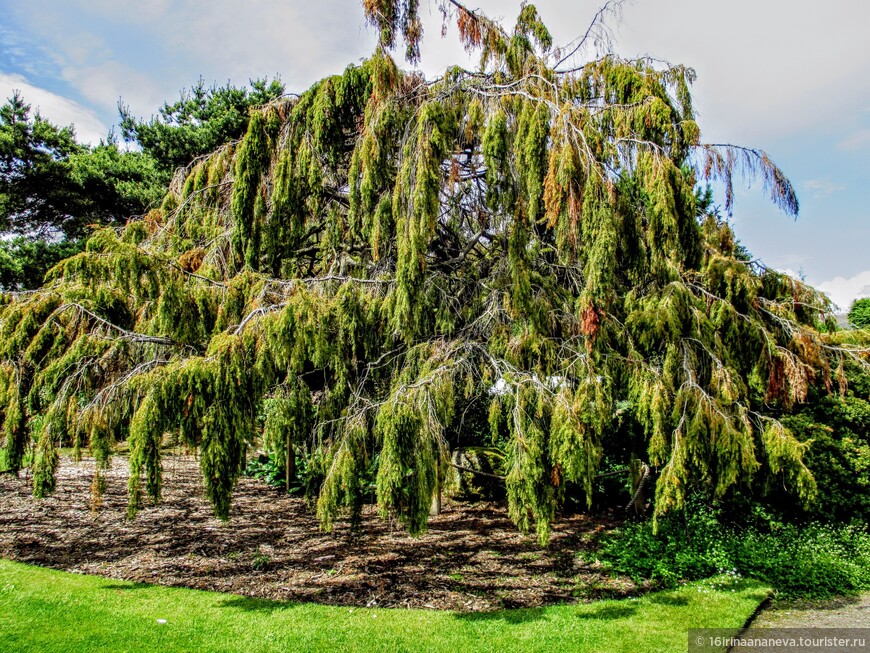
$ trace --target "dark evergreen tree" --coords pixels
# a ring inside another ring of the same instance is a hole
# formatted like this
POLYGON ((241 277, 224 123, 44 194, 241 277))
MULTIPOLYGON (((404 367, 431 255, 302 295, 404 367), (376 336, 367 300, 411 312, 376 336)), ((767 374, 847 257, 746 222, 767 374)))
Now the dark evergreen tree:
POLYGON ((76 143, 72 128, 58 128, 38 114, 31 116, 30 107, 17 91, 0 109, 0 231, 24 234, 60 233, 64 235, 80 235, 84 224, 67 207, 74 202, 77 194, 75 182, 70 178, 67 160, 72 154, 81 152, 83 148, 76 143))
POLYGON ((130 216, 142 213, 165 194, 166 180, 149 156, 136 152, 122 152, 111 139, 93 148, 77 144, 72 127, 59 128, 37 113, 33 115, 21 95, 16 92, 0 110, 0 232, 5 238, 0 243, 0 284, 7 289, 32 289, 42 284, 45 272, 63 258, 81 250, 90 225, 122 225, 130 216))
POLYGON ((264 79, 252 80, 249 87, 235 87, 231 85, 207 87, 201 78, 190 90, 182 90, 179 99, 173 103, 164 103, 157 115, 146 121, 135 117, 123 103, 119 103, 122 137, 135 143, 156 161, 161 170, 171 175, 177 168, 187 166, 194 158, 210 153, 223 144, 241 138, 246 132, 251 109, 271 102, 284 95, 284 85, 277 79, 264 79))

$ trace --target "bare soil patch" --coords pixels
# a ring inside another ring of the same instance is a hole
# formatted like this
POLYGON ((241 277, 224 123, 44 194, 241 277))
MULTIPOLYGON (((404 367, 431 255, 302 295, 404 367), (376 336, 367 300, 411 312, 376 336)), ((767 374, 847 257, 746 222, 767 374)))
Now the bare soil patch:
POLYGON ((625 578, 614 578, 584 561, 580 552, 614 521, 580 515, 558 519, 549 546, 542 549, 533 538, 522 537, 507 517, 505 505, 447 502, 441 515, 431 519, 428 533, 412 539, 397 525, 381 519, 370 506, 365 511, 361 533, 350 534, 347 523, 338 523, 334 533, 321 532, 311 507, 302 499, 288 497, 254 479, 242 478, 237 487, 230 521, 215 520, 204 494, 197 460, 188 456, 172 456, 165 459, 163 504, 143 509, 134 522, 126 519, 127 461, 115 459, 101 511, 93 515, 89 509, 89 489, 94 469, 93 462, 62 458, 55 495, 34 501, 27 476, 0 475, 0 556, 21 562, 120 579, 234 593, 255 597, 354 606, 410 607, 474 611, 537 606, 581 599, 634 594, 643 589, 625 578))

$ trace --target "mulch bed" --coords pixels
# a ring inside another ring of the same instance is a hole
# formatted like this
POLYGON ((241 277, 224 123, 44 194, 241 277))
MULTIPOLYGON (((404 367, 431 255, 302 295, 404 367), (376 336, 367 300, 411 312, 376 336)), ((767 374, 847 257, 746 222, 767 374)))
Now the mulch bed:
POLYGON ((350 534, 347 523, 338 523, 333 533, 322 532, 310 506, 303 499, 284 496, 257 480, 242 477, 237 486, 230 521, 215 520, 205 497, 197 461, 189 456, 166 457, 162 505, 144 508, 133 522, 126 518, 127 461, 117 458, 110 472, 103 507, 93 515, 88 504, 94 462, 62 459, 55 495, 34 501, 27 476, 0 475, 0 557, 63 570, 141 582, 234 593, 253 597, 352 606, 406 607, 475 611, 538 606, 589 598, 635 594, 644 589, 623 578, 612 577, 579 556, 613 520, 577 515, 560 518, 554 525, 551 543, 544 549, 534 539, 520 535, 500 504, 447 502, 441 515, 431 518, 428 533, 412 539, 396 524, 380 518, 372 507, 366 507, 361 533, 350 534))

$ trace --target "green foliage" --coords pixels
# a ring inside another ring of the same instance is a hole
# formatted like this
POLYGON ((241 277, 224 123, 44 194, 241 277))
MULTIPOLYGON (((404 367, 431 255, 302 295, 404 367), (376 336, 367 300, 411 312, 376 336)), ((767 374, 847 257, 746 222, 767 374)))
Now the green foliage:
POLYGON ((862 298, 854 301, 851 306, 848 315, 849 323, 860 329, 870 329, 870 298, 862 298))
POLYGON ((209 153, 225 143, 241 138, 247 130, 250 109, 266 104, 284 94, 284 85, 278 80, 259 79, 251 81, 249 87, 219 86, 207 87, 201 78, 190 90, 183 89, 177 102, 163 104, 157 115, 147 120, 136 118, 123 103, 119 103, 122 136, 127 140, 137 143, 164 173, 173 173, 178 167, 185 166, 198 157, 209 153))
MULTIPOLYGON (((286 457, 275 454, 261 454, 255 459, 249 459, 244 474, 249 477, 258 479, 270 486, 280 490, 287 488, 286 475, 286 457)), ((312 492, 316 493, 322 482, 322 476, 316 459, 302 455, 296 455, 294 465, 295 473, 289 484, 289 494, 308 497, 312 492)))
POLYGON ((378 502, 382 507, 384 516, 388 516, 391 508, 399 515, 413 534, 419 533, 425 529, 432 495, 436 488, 435 470, 438 466, 432 461, 436 454, 426 442, 421 442, 418 436, 422 426, 420 415, 404 402, 398 402, 386 410, 379 411, 378 430, 383 440, 383 446, 378 474, 378 502))
MULTIPOLYGON (((823 490, 805 510, 807 517, 845 521, 853 519, 870 521, 870 388, 870 377, 853 363, 841 370, 844 394, 826 394, 816 391, 807 405, 782 418, 783 422, 800 441, 809 445, 804 460, 823 490)), ((781 509, 789 505, 789 499, 780 490, 772 489, 767 500, 781 509)))
POLYGON ((255 571, 262 571, 267 570, 271 562, 271 558, 267 555, 259 554, 253 558, 252 563, 252 569, 255 571))
POLYGON ((84 246, 84 240, 52 242, 41 239, 36 240, 20 236, 0 242, 0 287, 21 290, 31 290, 39 287, 44 281, 45 273, 60 261, 81 251, 84 246))
POLYGON ((761 175, 777 203, 793 213, 798 207, 789 182, 763 152, 702 146, 688 93, 691 69, 610 55, 566 71, 559 68, 550 37, 533 8, 526 6, 512 34, 479 14, 456 9, 462 39, 483 55, 479 72, 451 68, 438 80, 399 70, 385 49, 407 22, 412 37, 417 4, 378 2, 365 7, 382 31, 382 46, 370 59, 316 83, 298 97, 276 97, 272 86, 257 87, 264 105, 247 111, 254 95, 201 87, 146 125, 127 117, 125 135, 165 146, 155 157, 164 169, 195 148, 213 148, 177 175, 161 205, 121 229, 98 229, 81 252, 60 262, 37 293, 4 298, 0 313, 0 411, 10 463, 14 468, 37 439, 34 418, 53 415, 98 456, 97 500, 115 441, 128 439, 131 451, 130 513, 139 506, 141 481, 152 502, 160 499, 160 438, 170 432, 199 453, 206 494, 219 518, 229 517, 233 487, 251 450, 303 456, 317 481, 317 515, 327 530, 344 514, 357 526, 373 469, 378 508, 416 533, 424 531, 432 498, 447 482, 451 448, 467 401, 488 406, 493 443, 504 451, 508 512, 521 530, 547 540, 552 519, 574 488, 589 505, 600 466, 656 468, 656 515, 680 508, 691 492, 717 499, 755 478, 811 501, 816 482, 804 461, 807 448, 777 417, 799 405, 855 349, 820 331, 825 300, 806 285, 745 259, 729 226, 704 210, 712 204, 698 187, 716 178, 730 184, 732 171, 742 167, 761 175), (244 121, 223 120, 229 98, 246 104, 244 121))
MULTIPOLYGON (((255 459, 249 460, 244 471, 245 476, 258 479, 273 487, 282 488, 286 486, 285 467, 282 463, 280 457, 273 455, 272 456, 264 454, 255 459)), ((291 488, 291 492, 298 490, 298 486, 291 488)))
POLYGON ((116 141, 110 140, 81 152, 74 153, 69 157, 70 173, 79 190, 93 208, 88 208, 86 217, 79 209, 76 218, 88 217, 93 223, 123 224, 130 216, 138 216, 159 203, 165 193, 168 180, 152 157, 142 152, 121 150, 116 141))
POLYGON ((146 493, 155 504, 159 501, 162 481, 162 467, 160 463, 162 432, 162 422, 159 403, 154 394, 149 394, 142 402, 131 421, 128 442, 130 446, 130 476, 128 484, 129 494, 128 516, 134 517, 140 505, 140 477, 144 469, 146 477, 146 493))
POLYGON ((159 171, 150 157, 137 152, 123 152, 112 139, 92 148, 77 144, 72 127, 59 128, 37 113, 33 115, 22 97, 16 92, 0 110, 0 233, 16 236, 0 242, 0 286, 14 290, 32 289, 41 285, 46 271, 60 260, 80 250, 90 225, 99 224, 119 225, 132 215, 141 214, 165 193, 167 178, 159 171))
POLYGON ((455 469, 455 487, 450 488, 452 496, 465 500, 478 501, 483 500, 487 501, 502 500, 505 496, 505 488, 504 481, 494 477, 504 476, 505 454, 499 449, 494 447, 472 446, 454 450, 452 461, 465 469, 455 469))
POLYGON ((55 488, 55 475, 59 462, 59 454, 57 450, 55 438, 58 436, 51 432, 53 424, 48 423, 37 426, 34 431, 39 434, 33 464, 34 481, 33 486, 33 495, 37 498, 42 498, 52 493, 55 488))
POLYGON ((856 522, 852 526, 819 524, 815 523, 806 526, 786 525, 769 533, 752 532, 746 536, 739 551, 746 574, 762 579, 779 589, 784 596, 822 597, 852 593, 870 588, 870 537, 865 526, 856 522))
POLYGON ((84 150, 76 141, 71 127, 59 128, 37 113, 31 117, 30 108, 17 91, 0 109, 0 231, 27 234, 32 232, 43 233, 57 230, 69 235, 80 235, 82 227, 82 219, 67 205, 82 199, 71 176, 68 161, 69 157, 84 150))
POLYGON ((663 587, 674 587, 682 580, 697 580, 728 571, 737 572, 733 565, 733 550, 735 543, 722 535, 723 526, 718 519, 718 515, 708 509, 694 507, 659 520, 656 531, 651 521, 628 522, 620 529, 604 538, 597 554, 612 570, 627 574, 637 581, 648 579, 663 587))
POLYGON ((798 597, 821 598, 870 589, 870 533, 865 522, 854 521, 853 525, 812 522, 804 524, 784 523, 757 509, 751 517, 742 516, 742 523, 737 523, 725 512, 696 503, 682 512, 659 519, 657 533, 651 521, 629 523, 603 539, 598 555, 612 570, 631 575, 637 581, 649 579, 658 587, 674 587, 681 581, 700 579, 724 573, 755 578, 769 584, 784 598, 798 597))
POLYGON ((37 113, 31 116, 29 106, 17 92, 0 110, 0 230, 39 239, 76 239, 85 235, 87 224, 121 224, 132 215, 141 214, 165 192, 166 178, 159 171, 150 157, 137 152, 123 152, 112 139, 92 148, 77 144, 72 127, 59 128, 37 113))

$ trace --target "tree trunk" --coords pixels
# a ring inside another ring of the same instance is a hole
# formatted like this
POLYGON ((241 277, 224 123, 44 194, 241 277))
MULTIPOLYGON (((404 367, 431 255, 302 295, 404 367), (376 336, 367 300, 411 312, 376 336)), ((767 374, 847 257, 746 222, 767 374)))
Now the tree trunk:
POLYGON ((432 501, 430 509, 430 516, 436 516, 440 514, 442 509, 441 500, 442 498, 441 493, 440 466, 436 471, 436 488, 432 498, 432 501))
POLYGON ((289 494, 291 481, 295 479, 295 453, 292 442, 291 442, 288 434, 285 448, 286 452, 285 469, 285 488, 287 493, 289 494))

